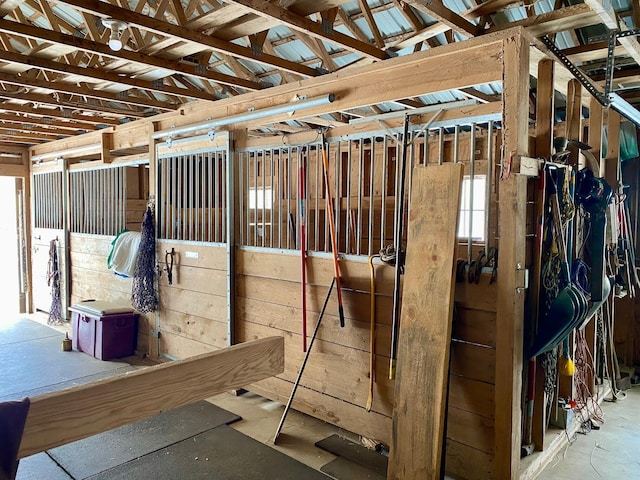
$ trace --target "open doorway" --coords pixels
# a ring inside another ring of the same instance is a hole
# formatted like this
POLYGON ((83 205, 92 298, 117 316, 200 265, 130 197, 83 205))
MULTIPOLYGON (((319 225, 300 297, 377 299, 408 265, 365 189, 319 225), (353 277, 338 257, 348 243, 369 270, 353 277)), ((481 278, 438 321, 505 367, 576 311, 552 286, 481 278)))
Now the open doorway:
POLYGON ((20 265, 22 257, 19 246, 21 242, 19 231, 19 195, 22 191, 22 179, 17 179, 13 177, 0 177, 0 253, 3 259, 0 274, 0 305, 2 305, 2 314, 8 317, 17 315, 20 311, 22 289, 21 284, 20 265))

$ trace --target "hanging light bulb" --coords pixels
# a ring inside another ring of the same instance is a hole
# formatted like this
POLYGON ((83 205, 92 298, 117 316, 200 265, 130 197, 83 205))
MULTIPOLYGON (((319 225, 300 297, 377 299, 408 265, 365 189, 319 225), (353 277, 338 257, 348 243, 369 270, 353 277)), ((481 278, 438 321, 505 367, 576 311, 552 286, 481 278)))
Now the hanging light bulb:
POLYGON ((128 24, 125 22, 117 19, 109 18, 103 18, 102 23, 105 27, 111 30, 109 39, 108 44, 110 48, 114 51, 118 51, 122 49, 123 44, 121 39, 122 31, 128 27, 128 24))

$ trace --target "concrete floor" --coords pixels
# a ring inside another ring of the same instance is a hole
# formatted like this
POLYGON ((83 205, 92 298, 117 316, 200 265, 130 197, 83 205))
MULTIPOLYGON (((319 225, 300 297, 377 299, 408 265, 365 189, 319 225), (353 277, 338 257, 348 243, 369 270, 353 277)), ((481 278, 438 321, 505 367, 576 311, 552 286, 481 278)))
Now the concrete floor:
MULTIPOLYGON (((606 402, 601 406, 605 420, 600 430, 595 430, 586 435, 578 434, 571 438, 571 444, 558 453, 537 478, 543 480, 640 479, 640 422, 637 417, 640 412, 640 388, 634 388, 626 392, 626 397, 616 402, 606 402)), ((335 459, 334 455, 314 446, 316 442, 335 434, 357 442, 357 435, 293 410, 289 413, 277 445, 273 445, 273 437, 284 408, 281 404, 250 393, 237 396, 230 393, 226 393, 207 399, 212 403, 242 417, 241 421, 233 423, 231 427, 317 470, 335 459)))
POLYGON ((586 435, 578 433, 572 438, 570 446, 564 448, 542 472, 537 480, 561 480, 640 479, 640 387, 626 391, 626 397, 615 402, 604 402, 601 407, 604 417, 604 422, 599 430, 593 430, 586 435))

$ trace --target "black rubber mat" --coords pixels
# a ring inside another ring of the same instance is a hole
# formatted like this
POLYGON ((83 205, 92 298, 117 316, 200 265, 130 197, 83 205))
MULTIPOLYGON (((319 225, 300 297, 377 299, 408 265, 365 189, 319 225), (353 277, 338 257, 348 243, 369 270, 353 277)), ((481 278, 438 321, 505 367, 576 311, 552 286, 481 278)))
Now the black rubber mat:
POLYGON ((127 425, 75 442, 53 449, 47 453, 75 479, 83 479, 118 466, 216 427, 237 421, 241 418, 234 414, 205 401, 168 411, 148 419, 127 425))
POLYGON ((27 457, 20 460, 19 467, 17 473, 16 480, 74 480, 61 468, 44 452, 27 457))
POLYGON ((386 475, 382 475, 342 457, 337 457, 337 458, 321 467, 321 471, 338 480, 386 480, 386 475))
MULTIPOLYGON (((320 448, 368 469, 377 475, 386 478, 388 458, 363 446, 338 436, 334 434, 329 437, 318 442, 315 445, 320 448)), ((340 478, 349 478, 347 477, 337 477, 340 478)))
POLYGON ((228 426, 221 426, 198 435, 95 476, 90 480, 174 480, 178 479, 193 480, 329 480, 327 476, 243 434, 228 426))

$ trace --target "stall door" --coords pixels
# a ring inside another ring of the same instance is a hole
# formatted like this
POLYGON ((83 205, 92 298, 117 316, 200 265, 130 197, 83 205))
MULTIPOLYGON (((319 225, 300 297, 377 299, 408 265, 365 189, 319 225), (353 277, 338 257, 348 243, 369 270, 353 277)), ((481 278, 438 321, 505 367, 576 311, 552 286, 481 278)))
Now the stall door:
POLYGON ((31 269, 32 273, 32 280, 33 310, 50 313, 52 309, 55 289, 55 274, 59 276, 60 313, 62 318, 67 318, 68 297, 67 286, 67 251, 64 216, 65 194, 63 171, 54 171, 34 172, 32 179, 32 209, 33 215, 31 269))

